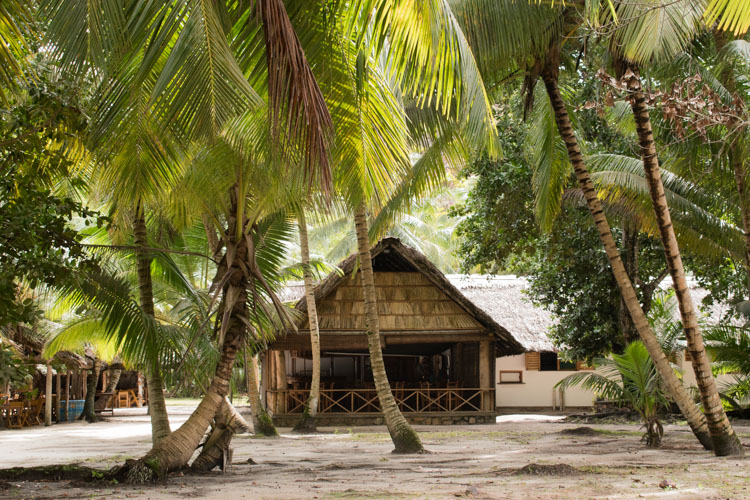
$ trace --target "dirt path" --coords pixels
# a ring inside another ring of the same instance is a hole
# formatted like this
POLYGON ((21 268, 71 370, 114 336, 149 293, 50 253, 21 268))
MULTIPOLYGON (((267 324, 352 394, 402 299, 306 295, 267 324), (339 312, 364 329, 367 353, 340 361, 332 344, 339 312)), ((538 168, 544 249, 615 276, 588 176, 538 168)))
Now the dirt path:
MULTIPOLYGON (((520 499, 653 498, 705 499, 710 498, 750 498, 750 460, 718 459, 703 451, 684 426, 667 426, 664 446, 660 451, 643 448, 637 426, 593 425, 594 432, 561 435, 561 431, 581 426, 532 420, 519 422, 507 418, 495 425, 439 427, 423 426, 417 428, 431 454, 415 456, 392 455, 390 441, 383 428, 326 429, 322 434, 298 437, 283 429, 281 438, 273 439, 238 436, 234 442, 234 466, 227 474, 214 473, 200 476, 171 476, 166 483, 137 488, 120 485, 90 485, 65 482, 25 482, 0 484, 0 498, 152 498, 394 498, 516 498, 520 499), (569 466, 551 468, 552 475, 544 474, 544 467, 531 468, 542 474, 522 474, 518 469, 532 464, 569 466), (658 486, 664 480, 677 488, 658 486)), ((101 424, 67 424, 50 428, 0 432, 0 467, 76 462, 105 468, 146 451, 150 442, 146 416, 120 416, 101 424)), ((190 408, 171 409, 175 423, 186 418, 190 408)), ((745 442, 750 442, 750 427, 736 427, 745 442)))

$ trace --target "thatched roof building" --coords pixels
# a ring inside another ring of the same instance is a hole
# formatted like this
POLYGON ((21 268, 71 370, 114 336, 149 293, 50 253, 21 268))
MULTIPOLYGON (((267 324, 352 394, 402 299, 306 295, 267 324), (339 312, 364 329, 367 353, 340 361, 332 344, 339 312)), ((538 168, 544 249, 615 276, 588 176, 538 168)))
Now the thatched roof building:
MULTIPOLYGON (((393 296, 379 298, 387 311, 380 311, 381 331, 411 330, 450 330, 477 329, 477 323, 495 336, 498 354, 517 354, 525 351, 525 346, 498 321, 498 316, 489 314, 484 308, 480 307, 457 287, 455 282, 447 277, 422 254, 416 250, 405 245, 395 238, 385 238, 372 248, 373 265, 379 286, 402 287, 392 291, 393 296), (419 311, 414 307, 418 302, 420 306, 419 311)), ((325 300, 336 290, 339 297, 348 293, 358 297, 358 275, 352 279, 357 263, 357 255, 353 254, 337 265, 341 272, 333 272, 315 288, 316 303, 321 304, 318 311, 321 331, 329 329, 364 330, 363 316, 355 311, 346 317, 347 311, 325 309, 325 300)), ((297 326, 302 329, 306 328, 307 319, 306 315, 307 307, 304 297, 304 286, 296 283, 281 295, 283 299, 298 298, 295 307, 300 313, 297 326)))
MULTIPOLYGON (((501 325, 526 351, 543 352, 557 350, 548 336, 549 329, 557 322, 551 312, 532 303, 526 292, 530 282, 525 278, 512 275, 482 275, 451 274, 442 276, 475 307, 480 309, 496 323, 501 325)), ((699 316, 707 324, 716 324, 731 311, 732 305, 724 303, 716 303, 707 308, 702 307, 702 301, 708 295, 708 291, 699 287, 695 281, 690 281, 691 292, 695 305, 701 309, 699 316)), ((283 293, 283 301, 299 301, 304 294, 304 285, 301 281, 289 282, 283 293)), ((668 290, 671 286, 671 281, 668 277, 661 285, 661 290, 668 290)), ((675 320, 679 320, 679 311, 674 303, 673 314, 675 320)))

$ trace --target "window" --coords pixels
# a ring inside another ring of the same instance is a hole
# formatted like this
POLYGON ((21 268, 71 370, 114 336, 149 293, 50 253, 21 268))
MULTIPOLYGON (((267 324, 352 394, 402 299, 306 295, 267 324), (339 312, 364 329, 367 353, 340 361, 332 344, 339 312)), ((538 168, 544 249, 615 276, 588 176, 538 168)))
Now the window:
POLYGON ((557 353, 553 352, 541 352, 540 355, 540 371, 558 371, 558 362, 557 353))

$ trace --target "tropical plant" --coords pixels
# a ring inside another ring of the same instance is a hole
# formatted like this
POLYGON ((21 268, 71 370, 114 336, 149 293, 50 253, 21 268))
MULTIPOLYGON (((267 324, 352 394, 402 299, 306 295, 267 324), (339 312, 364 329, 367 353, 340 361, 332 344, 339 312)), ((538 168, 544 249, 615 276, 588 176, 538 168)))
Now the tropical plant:
POLYGON ((724 323, 707 328, 705 335, 706 348, 713 362, 714 372, 733 375, 732 380, 724 383, 720 388, 722 398, 735 410, 742 410, 750 401, 750 333, 745 326, 740 326, 724 323))
POLYGON ((617 76, 623 81, 628 92, 628 100, 633 113, 641 156, 667 264, 678 302, 682 321, 696 379, 716 455, 743 455, 742 446, 724 412, 706 353, 694 305, 687 284, 687 280, 666 197, 645 93, 642 86, 640 67, 670 59, 683 49, 696 35, 702 13, 699 3, 664 3, 658 5, 664 15, 654 15, 649 12, 650 7, 623 2, 617 4, 617 15, 627 18, 639 18, 639 22, 620 24, 609 39, 617 76))
POLYGON ((649 447, 660 447, 664 431, 660 418, 669 402, 665 392, 658 372, 645 347, 641 341, 635 341, 628 345, 622 354, 614 354, 609 358, 600 358, 595 361, 597 368, 594 372, 581 372, 568 376, 554 386, 564 389, 574 386, 580 386, 585 389, 594 391, 601 398, 615 401, 631 408, 639 414, 642 419, 646 431, 643 438, 649 447))
MULTIPOLYGON (((565 35, 578 29, 587 21, 574 6, 548 5, 530 5, 523 2, 488 2, 480 0, 466 1, 456 3, 461 6, 461 19, 484 73, 496 75, 496 81, 520 71, 525 76, 524 83, 528 103, 533 102, 533 90, 538 78, 543 81, 557 130, 564 143, 568 158, 581 188, 582 194, 597 229, 625 304, 635 327, 649 352, 670 394, 680 408, 694 434, 707 449, 713 447, 705 417, 701 414, 673 372, 643 311, 612 234, 611 228, 590 175, 571 119, 559 85, 560 68, 563 54, 562 47, 565 35)), ((603 11, 596 3, 584 11, 587 16, 594 15, 596 24, 603 11)), ((558 191, 565 185, 557 176, 548 176, 554 183, 545 183, 558 191)), ((545 169, 560 164, 552 160, 552 155, 546 154, 545 169)))

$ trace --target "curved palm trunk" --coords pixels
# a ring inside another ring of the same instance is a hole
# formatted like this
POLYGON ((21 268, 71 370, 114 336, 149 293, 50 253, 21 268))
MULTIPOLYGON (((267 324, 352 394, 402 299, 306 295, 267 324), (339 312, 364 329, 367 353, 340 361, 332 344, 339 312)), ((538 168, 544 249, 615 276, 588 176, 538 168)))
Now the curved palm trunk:
POLYGON ((95 410, 103 410, 109 405, 112 398, 112 394, 116 390, 122 371, 120 368, 110 368, 107 386, 103 392, 106 393, 96 400, 95 405, 95 410))
POLYGON ((251 408, 253 424, 253 430, 255 434, 267 436, 278 436, 278 432, 260 399, 259 387, 257 377, 257 370, 254 356, 250 356, 247 360, 246 372, 248 380, 248 397, 251 408))
POLYGON ((636 68, 630 68, 626 75, 627 87, 630 93, 630 102, 634 115, 641 153, 650 194, 666 257, 667 267, 672 278, 677 300, 696 379, 713 443, 714 452, 717 456, 736 455, 743 455, 742 446, 725 413, 716 387, 698 323, 692 298, 690 294, 666 199, 645 96, 642 92, 640 78, 636 68))
POLYGON ((558 130, 565 144, 572 165, 597 229, 625 304, 640 337, 647 349, 670 395, 680 409, 692 431, 706 449, 711 449, 712 443, 709 433, 706 420, 693 402, 686 390, 676 375, 651 328, 638 300, 635 290, 625 268, 600 201, 587 169, 562 97, 559 91, 557 77, 557 66, 543 72, 542 77, 555 117, 558 130))
MULTIPOLYGON (((131 482, 142 482, 152 479, 154 475, 164 477, 167 472, 187 465, 213 419, 228 395, 234 362, 244 342, 247 326, 248 279, 243 269, 248 260, 249 248, 244 234, 237 235, 237 220, 233 215, 227 219, 228 235, 224 257, 217 267, 216 283, 227 278, 223 290, 222 308, 216 313, 220 325, 219 336, 220 340, 219 359, 210 385, 199 405, 181 427, 159 442, 139 461, 133 464, 126 464, 125 480, 131 482)), ((238 213, 239 202, 235 188, 231 192, 231 214, 238 213)))
POLYGON ((93 365, 87 377, 87 389, 83 411, 79 418, 81 420, 85 420, 90 423, 97 422, 98 419, 95 412, 95 400, 96 390, 101 370, 102 363, 100 359, 94 358, 93 365))
POLYGON ((355 213, 355 224, 362 282, 365 313, 365 320, 370 358, 373 376, 378 397, 391 438, 397 453, 419 453, 424 451, 420 438, 401 413, 393 396, 385 368, 381 344, 376 294, 370 249, 369 231, 365 204, 360 204, 355 213))
POLYGON ((305 406, 301 421, 294 428, 295 432, 316 432, 315 418, 318 410, 320 392, 320 339, 316 305, 313 291, 314 287, 312 272, 310 268, 310 259, 307 228, 303 209, 299 211, 298 221, 305 293, 312 353, 312 378, 309 396, 305 406))
MULTIPOLYGON (((151 366, 145 366, 145 372, 148 390, 149 409, 152 431, 152 442, 154 446, 171 433, 164 395, 163 382, 158 364, 151 366)), ((152 282, 150 267, 150 259, 147 253, 143 251, 138 251, 136 257, 136 265, 138 281, 140 304, 144 313, 152 318, 155 317, 152 282)), ((134 220, 134 241, 136 246, 148 247, 144 207, 139 202, 136 208, 136 214, 134 220)))
POLYGON ((223 470, 231 463, 232 453, 230 446, 234 434, 241 432, 250 432, 250 427, 229 400, 225 397, 215 416, 212 430, 206 439, 200 454, 189 467, 193 470, 207 472, 219 467, 223 470))

